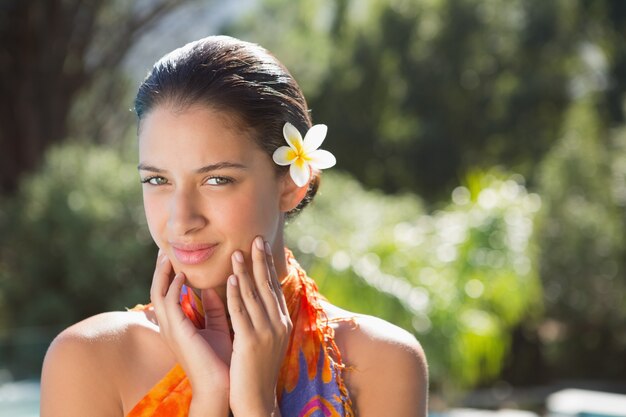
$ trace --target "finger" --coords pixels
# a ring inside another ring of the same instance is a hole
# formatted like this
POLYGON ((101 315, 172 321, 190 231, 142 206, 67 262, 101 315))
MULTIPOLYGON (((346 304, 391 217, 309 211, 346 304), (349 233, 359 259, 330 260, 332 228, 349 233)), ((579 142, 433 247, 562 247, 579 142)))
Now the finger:
POLYGON ((272 322, 273 321, 280 319, 281 311, 278 298, 273 285, 268 266, 262 237, 257 236, 254 241, 251 249, 252 257, 252 264, 254 279, 258 293, 262 301, 268 316, 272 322))
POLYGON ((165 313, 169 319, 168 322, 173 319, 175 323, 182 321, 186 318, 180 306, 180 296, 183 285, 185 281, 185 273, 179 272, 174 278, 169 286, 167 293, 164 298, 163 306, 165 313))
POLYGON ((165 296, 171 279, 172 266, 166 254, 160 252, 157 258, 150 291, 151 300, 154 302, 151 298, 159 299, 165 296))
POLYGON ((271 247, 268 242, 265 242, 265 252, 267 260, 268 267, 269 273, 270 271, 271 282, 277 297, 282 314, 287 315, 289 314, 285 299, 280 282, 279 282, 273 258, 272 253, 271 247))
POLYGON ((164 299, 166 304, 180 304, 180 295, 182 291, 182 287, 185 281, 185 276, 183 272, 178 272, 180 273, 176 273, 174 277, 169 284, 164 299))
POLYGON ((254 330, 244 303, 241 297, 241 293, 239 283, 240 280, 235 275, 231 275, 227 281, 227 305, 235 335, 240 334, 248 334, 254 330))
POLYGON ((229 332, 228 322, 223 302, 214 288, 210 288, 202 291, 202 302, 205 318, 205 329, 212 329, 224 332, 228 334, 229 332))
POLYGON ((160 254, 157 260, 150 291, 150 298, 153 306, 160 326, 166 326, 167 322, 163 308, 164 298, 167 293, 171 281, 173 270, 171 263, 165 254, 160 254))
POLYGON ((267 325, 268 317, 255 284, 253 280, 250 276, 245 265, 243 255, 241 251, 236 251, 232 257, 232 263, 234 275, 236 276, 239 289, 239 293, 251 322, 255 328, 260 328, 267 325))

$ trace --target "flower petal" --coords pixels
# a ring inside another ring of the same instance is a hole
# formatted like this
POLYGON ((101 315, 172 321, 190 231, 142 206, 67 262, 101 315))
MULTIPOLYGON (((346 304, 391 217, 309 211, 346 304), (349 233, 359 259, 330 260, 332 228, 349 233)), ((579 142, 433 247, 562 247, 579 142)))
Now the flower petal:
POLYGON ((295 163, 291 164, 290 169, 290 174, 295 184, 299 187, 301 187, 307 184, 310 178, 310 169, 308 163, 305 162, 301 164, 295 163))
POLYGON ((309 160, 309 164, 315 169, 326 169, 331 167, 336 164, 336 159, 334 155, 328 151, 324 150, 317 150, 308 154, 309 160))
POLYGON ((307 132, 304 139, 303 144, 304 149, 305 153, 308 153, 314 151, 320 147, 326 136, 328 129, 326 125, 322 124, 318 124, 311 127, 307 132))
POLYGON ((296 154, 292 148, 287 146, 281 146, 275 150, 272 156, 274 162, 279 165, 283 166, 288 165, 293 162, 296 158, 296 154))
POLYGON ((302 141, 303 143, 302 137, 300 133, 293 125, 289 123, 285 123, 283 130, 283 134, 285 139, 291 148, 297 151, 302 150, 302 141))

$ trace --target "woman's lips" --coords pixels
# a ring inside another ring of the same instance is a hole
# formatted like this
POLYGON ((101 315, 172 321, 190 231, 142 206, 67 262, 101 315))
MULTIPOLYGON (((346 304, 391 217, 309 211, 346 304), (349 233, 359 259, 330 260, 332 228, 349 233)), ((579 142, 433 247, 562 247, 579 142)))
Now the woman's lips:
POLYGON ((178 261, 184 264, 194 265, 199 264, 209 259, 214 252, 218 244, 214 244, 209 246, 201 245, 206 247, 197 249, 189 250, 184 249, 173 246, 174 255, 178 261))

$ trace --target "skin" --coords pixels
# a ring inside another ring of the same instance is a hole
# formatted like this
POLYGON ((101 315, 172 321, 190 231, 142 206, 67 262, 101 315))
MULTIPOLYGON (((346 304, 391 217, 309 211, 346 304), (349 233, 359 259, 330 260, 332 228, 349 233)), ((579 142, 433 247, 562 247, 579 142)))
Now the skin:
MULTIPOLYGON (((143 185, 144 205, 151 235, 159 247, 151 289, 152 308, 142 312, 108 312, 86 319, 63 331, 52 343, 44 361, 41 390, 41 417, 104 416, 124 416, 178 362, 185 370, 194 391, 189 416, 227 416, 229 407, 235 416, 279 416, 275 388, 281 362, 286 350, 291 326, 279 282, 287 274, 283 237, 284 214, 295 207, 305 195, 306 187, 297 187, 288 175, 277 175, 271 158, 248 137, 249 133, 237 127, 237 118, 202 106, 192 106, 183 110, 161 105, 152 110, 142 122, 139 137, 140 175, 142 179, 158 176, 143 185), (178 303, 181 285, 185 282, 201 293, 208 328, 199 331, 183 314, 178 303), (188 265, 178 261, 172 245, 176 243, 211 243, 217 245, 211 257, 200 265, 188 265), (228 315, 235 337, 231 342, 228 315), (212 169, 197 170, 212 165, 212 169)), ((418 342, 407 332, 380 319, 348 312, 326 303, 324 307, 329 317, 353 319, 334 322, 336 341, 346 364, 354 369, 345 373, 345 380, 358 416, 367 417, 386 415, 413 417, 425 416, 427 405, 427 368, 424 354, 418 342)))

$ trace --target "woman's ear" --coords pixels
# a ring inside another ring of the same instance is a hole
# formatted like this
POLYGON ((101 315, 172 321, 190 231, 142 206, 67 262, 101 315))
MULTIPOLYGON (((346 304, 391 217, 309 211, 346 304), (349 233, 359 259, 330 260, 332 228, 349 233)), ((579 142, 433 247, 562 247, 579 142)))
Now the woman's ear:
POLYGON ((281 212, 288 212, 296 208, 305 197, 309 187, 309 183, 308 183, 301 187, 297 186, 289 174, 285 172, 280 179, 281 183, 280 208, 281 212))

